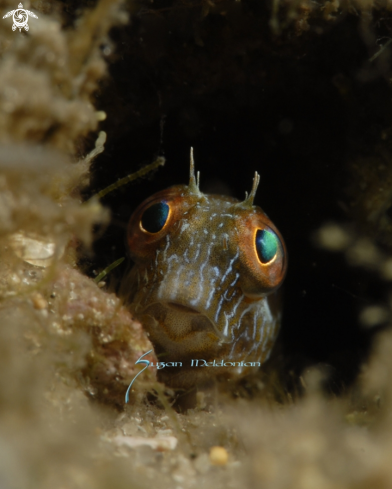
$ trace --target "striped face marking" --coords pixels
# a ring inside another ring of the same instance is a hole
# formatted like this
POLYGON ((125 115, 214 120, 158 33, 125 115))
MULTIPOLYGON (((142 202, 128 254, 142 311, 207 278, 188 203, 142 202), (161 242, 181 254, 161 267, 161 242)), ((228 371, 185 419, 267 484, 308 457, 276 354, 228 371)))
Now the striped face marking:
POLYGON ((280 315, 276 292, 286 274, 287 260, 285 245, 279 232, 260 207, 252 206, 259 179, 256 173, 251 194, 242 203, 230 197, 204 194, 200 191, 194 175, 193 162, 191 158, 191 176, 189 185, 175 186, 154 195, 141 204, 131 217, 128 228, 128 240, 130 255, 135 264, 126 282, 129 302, 147 331, 157 353, 166 362, 182 362, 182 368, 159 370, 160 380, 173 387, 187 388, 205 382, 210 375, 243 376, 251 367, 225 368, 207 367, 199 368, 191 367, 191 359, 203 359, 207 361, 244 362, 264 362, 268 357, 278 332, 280 315))

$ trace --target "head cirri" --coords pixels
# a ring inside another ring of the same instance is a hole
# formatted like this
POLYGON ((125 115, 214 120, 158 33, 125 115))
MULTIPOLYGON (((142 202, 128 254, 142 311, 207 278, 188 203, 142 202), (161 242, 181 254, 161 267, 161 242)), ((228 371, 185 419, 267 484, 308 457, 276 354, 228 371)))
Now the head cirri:
POLYGON ((243 376, 268 359, 279 329, 281 315, 276 291, 283 281, 287 266, 287 256, 284 242, 278 230, 263 211, 253 203, 260 176, 255 174, 251 193, 242 201, 224 196, 204 194, 199 190, 199 172, 195 179, 192 149, 189 185, 175 186, 155 194, 142 203, 132 215, 128 228, 129 253, 135 264, 126 281, 128 301, 147 332, 160 361, 171 364, 175 362, 176 367, 160 369, 157 378, 172 387, 187 388, 205 383, 212 377, 221 376, 230 378, 243 376))

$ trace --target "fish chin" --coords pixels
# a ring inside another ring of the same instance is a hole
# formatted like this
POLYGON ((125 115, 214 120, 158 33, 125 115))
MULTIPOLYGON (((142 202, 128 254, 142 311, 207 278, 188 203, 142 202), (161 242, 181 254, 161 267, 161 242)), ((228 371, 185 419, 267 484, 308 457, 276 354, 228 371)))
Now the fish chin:
POLYGON ((146 329, 153 344, 164 351, 176 351, 182 357, 191 353, 203 352, 210 348, 214 343, 218 346, 221 342, 221 335, 212 321, 205 315, 189 307, 174 303, 167 303, 157 302, 147 306, 139 315, 146 329))

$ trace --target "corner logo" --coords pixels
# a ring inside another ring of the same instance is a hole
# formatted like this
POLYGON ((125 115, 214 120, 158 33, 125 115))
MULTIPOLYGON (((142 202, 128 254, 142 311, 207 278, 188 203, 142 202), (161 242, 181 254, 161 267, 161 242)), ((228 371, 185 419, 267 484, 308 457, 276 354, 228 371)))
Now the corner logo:
POLYGON ((13 16, 13 21, 12 30, 14 31, 18 28, 21 33, 22 27, 27 31, 29 30, 28 19, 29 15, 34 18, 38 19, 38 17, 32 12, 28 10, 23 9, 23 4, 19 2, 18 9, 9 12, 3 16, 3 19, 13 16))

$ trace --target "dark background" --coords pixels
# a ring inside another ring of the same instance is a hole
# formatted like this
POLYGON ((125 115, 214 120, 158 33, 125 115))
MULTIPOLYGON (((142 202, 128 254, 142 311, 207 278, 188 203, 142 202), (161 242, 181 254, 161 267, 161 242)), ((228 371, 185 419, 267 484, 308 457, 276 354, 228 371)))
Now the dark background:
MULTIPOLYGON (((148 177, 123 187, 104 198, 103 203, 112 209, 112 222, 96 242, 93 256, 85 256, 82 261, 87 273, 92 275, 126 253, 125 234, 127 221, 137 205, 156 191, 188 181, 190 146, 194 147, 196 167, 201 173, 201 190, 225 193, 241 198, 250 190, 255 169, 262 175, 256 200, 277 226, 285 239, 289 255, 289 268, 284 287, 284 316, 281 339, 285 369, 298 375, 309 365, 327 363, 331 374, 328 388, 338 393, 352 382, 368 352, 374 331, 365 331, 358 325, 358 313, 364 306, 385 300, 385 287, 374 274, 347 265, 344 256, 317 249, 312 242, 312 234, 326 221, 349 223, 361 229, 361 220, 351 209, 352 194, 347 193, 353 174, 352 162, 364 155, 371 155, 379 142, 381 130, 391 127, 391 93, 389 83, 389 50, 375 64, 368 61, 389 34, 389 23, 380 12, 364 26, 358 15, 339 13, 334 20, 324 21, 321 10, 307 18, 307 12, 298 12, 298 18, 278 35, 272 33, 269 23, 272 13, 264 2, 220 2, 203 17, 201 5, 160 1, 138 5, 133 11, 130 25, 112 31, 112 43, 102 47, 110 63, 110 79, 103 81, 96 105, 107 112, 107 119, 101 126, 109 134, 105 152, 94 162, 92 186, 84 192, 86 197, 153 161, 160 154, 166 156, 166 165, 148 177)), ((126 267, 124 263, 112 273, 112 279, 119 280, 126 267)), ((359 198, 361 189, 354 190, 359 198)))

